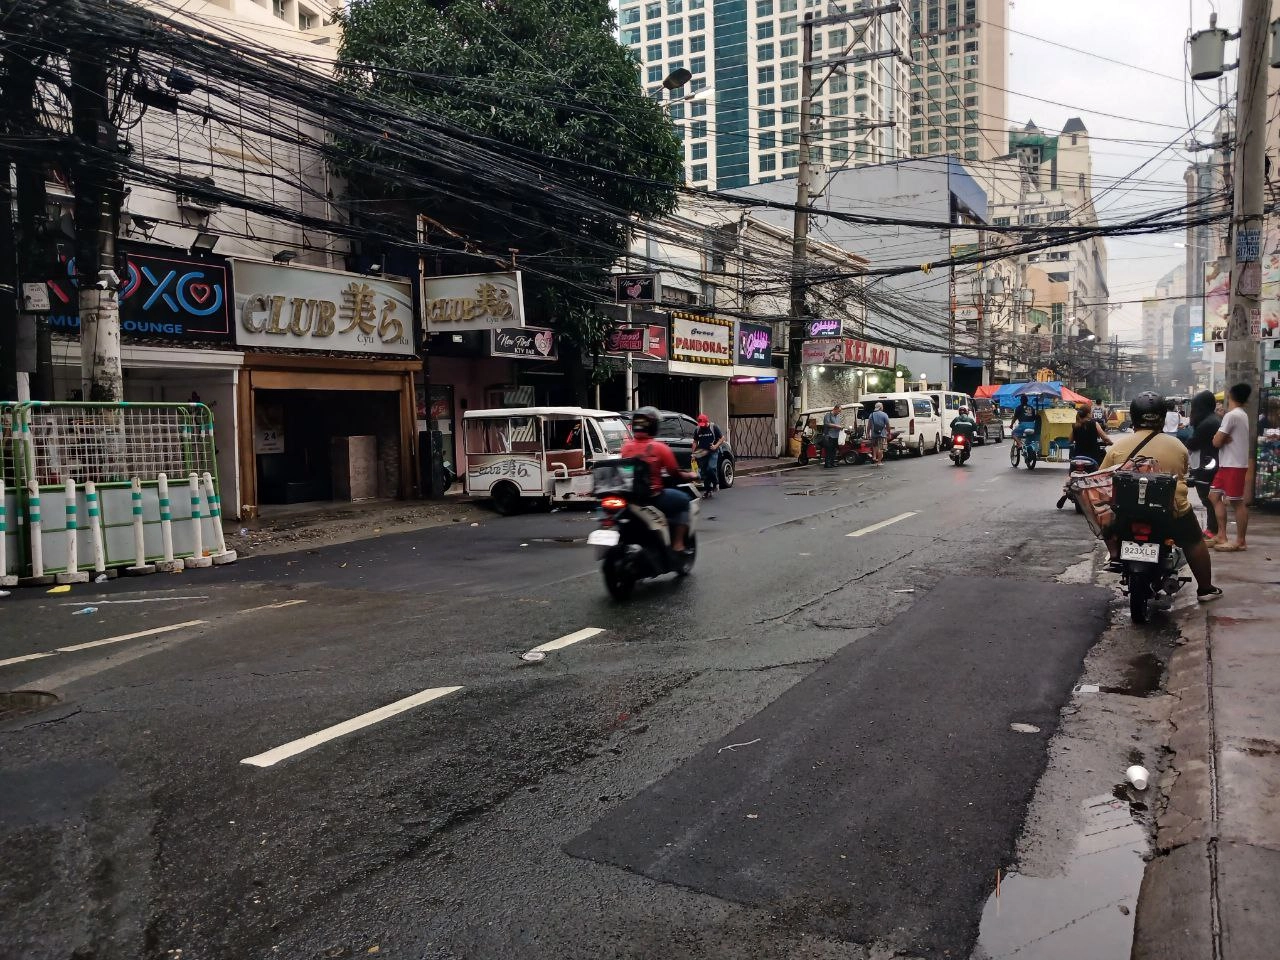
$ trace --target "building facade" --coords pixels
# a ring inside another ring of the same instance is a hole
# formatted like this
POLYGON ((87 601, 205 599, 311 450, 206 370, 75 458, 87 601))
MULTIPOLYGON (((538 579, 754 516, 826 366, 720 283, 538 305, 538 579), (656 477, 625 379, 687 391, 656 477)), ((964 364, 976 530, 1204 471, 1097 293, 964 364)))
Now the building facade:
POLYGON ((1007 121, 1008 10, 1005 0, 911 0, 912 19, 911 150, 914 155, 948 154, 973 162, 987 161, 1004 153, 1003 134, 1007 121))
MULTIPOLYGON (((1071 118, 1057 135, 1039 129, 1033 122, 1009 132, 1009 153, 1017 157, 1021 173, 1018 198, 1006 197, 992 208, 992 223, 997 226, 1019 226, 1029 228, 1024 239, 1042 227, 1097 226, 1091 186, 1092 168, 1088 131, 1079 118, 1071 118)), ((1098 236, 1024 255, 1020 262, 1041 267, 1053 282, 1067 283, 1070 297, 1065 329, 1054 332, 1068 338, 1075 333, 1094 336, 1099 344, 1109 338, 1110 294, 1107 277, 1107 254, 1105 241, 1098 236)))
POLYGON ((663 95, 662 80, 676 69, 688 69, 693 77, 666 107, 684 141, 687 182, 696 187, 731 189, 796 173, 798 162, 802 22, 807 13, 824 22, 813 30, 815 95, 814 102, 813 160, 832 169, 901 159, 909 154, 908 108, 910 25, 904 10, 869 15, 848 8, 864 6, 825 0, 622 0, 618 11, 620 40, 637 57, 645 89, 655 96, 663 95), (824 62, 852 58, 841 66, 821 66, 824 62))

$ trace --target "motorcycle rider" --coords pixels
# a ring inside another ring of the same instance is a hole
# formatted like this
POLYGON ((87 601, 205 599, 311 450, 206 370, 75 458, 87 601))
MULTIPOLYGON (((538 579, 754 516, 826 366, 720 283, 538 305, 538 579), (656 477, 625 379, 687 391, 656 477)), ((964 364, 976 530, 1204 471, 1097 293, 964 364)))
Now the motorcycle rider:
POLYGON ((624 443, 620 452, 622 457, 643 459, 649 467, 653 505, 662 511, 670 524, 673 550, 678 553, 684 552, 686 548, 685 540, 690 520, 690 497, 682 490, 664 487, 663 478, 664 474, 683 480, 695 480, 697 475, 681 470, 670 447, 655 438, 661 418, 656 408, 647 406, 636 411, 632 417, 631 428, 633 436, 624 443))
POLYGON ((957 433, 964 436, 967 443, 971 446, 977 429, 978 424, 972 416, 968 406, 961 406, 956 417, 951 421, 950 428, 953 438, 957 433))
MULTIPOLYGON (((1211 554, 1188 500, 1186 480, 1189 463, 1187 450, 1175 435, 1162 433, 1168 408, 1165 399, 1158 393, 1147 391, 1134 398, 1130 406, 1133 434, 1114 441, 1101 464, 1102 469, 1120 466, 1128 460, 1139 445, 1146 441, 1139 452, 1139 456, 1148 456, 1156 461, 1161 472, 1171 474, 1177 478, 1171 534, 1175 542, 1184 552, 1189 567, 1197 582, 1197 599, 1202 603, 1219 599, 1224 592, 1213 584, 1211 554)), ((1113 529, 1104 536, 1113 566, 1119 563, 1120 541, 1113 529)))

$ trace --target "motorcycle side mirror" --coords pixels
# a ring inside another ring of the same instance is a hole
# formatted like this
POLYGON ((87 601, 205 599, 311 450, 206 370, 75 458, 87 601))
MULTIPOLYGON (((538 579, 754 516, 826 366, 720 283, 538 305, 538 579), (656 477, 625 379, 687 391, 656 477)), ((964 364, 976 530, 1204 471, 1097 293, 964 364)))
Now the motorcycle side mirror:
POLYGON ((1212 459, 1204 464, 1202 469, 1205 471, 1214 471, 1217 467, 1217 463, 1216 459, 1212 459))

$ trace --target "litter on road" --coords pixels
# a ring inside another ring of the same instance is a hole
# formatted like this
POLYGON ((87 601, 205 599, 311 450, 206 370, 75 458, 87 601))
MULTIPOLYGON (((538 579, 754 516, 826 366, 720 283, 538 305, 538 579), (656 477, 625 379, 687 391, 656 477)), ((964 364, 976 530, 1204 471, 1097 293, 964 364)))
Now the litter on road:
POLYGON ((527 662, 540 662, 544 660, 546 655, 543 651, 532 650, 523 654, 521 659, 527 662))
POLYGON ((51 588, 46 592, 49 594, 61 594, 70 592, 71 588, 69 585, 60 585, 51 588))
POLYGON ((1142 765, 1133 765, 1126 769, 1126 778, 1128 782, 1134 786, 1137 790, 1141 791, 1147 788, 1149 780, 1149 773, 1142 765))
POLYGON ((89 606, 72 612, 72 615, 89 615, 97 612, 99 607, 89 606))
POLYGON ((761 738, 757 738, 752 740, 741 743, 730 744, 718 749, 717 751, 717 755, 727 750, 732 751, 739 747, 743 747, 752 745, 761 741, 761 738))
POLYGON ((1040 733, 1040 728, 1032 724, 1016 722, 1010 724, 1010 729, 1015 732, 1029 734, 1040 733))

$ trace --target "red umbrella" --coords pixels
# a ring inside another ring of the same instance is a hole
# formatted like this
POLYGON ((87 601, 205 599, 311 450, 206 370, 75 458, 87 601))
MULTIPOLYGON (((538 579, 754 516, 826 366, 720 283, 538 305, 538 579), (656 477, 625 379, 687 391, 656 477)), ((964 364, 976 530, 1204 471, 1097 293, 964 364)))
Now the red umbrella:
POLYGON ((977 387, 973 395, 976 398, 991 398, 1001 386, 1000 384, 988 384, 977 387))

